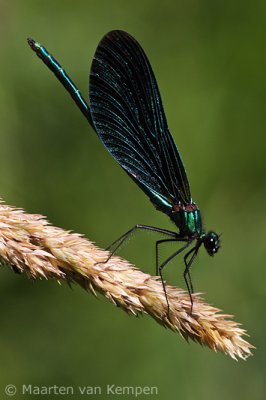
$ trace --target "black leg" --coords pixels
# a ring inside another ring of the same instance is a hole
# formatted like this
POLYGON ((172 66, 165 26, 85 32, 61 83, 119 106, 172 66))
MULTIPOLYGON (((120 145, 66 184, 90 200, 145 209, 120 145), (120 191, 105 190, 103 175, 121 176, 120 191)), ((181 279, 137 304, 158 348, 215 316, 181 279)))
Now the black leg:
POLYGON ((189 294, 191 302, 191 313, 192 315, 193 305, 193 301, 192 294, 194 290, 193 289, 192 281, 191 279, 190 272, 189 270, 199 250, 201 244, 202 243, 198 244, 187 253, 184 258, 185 263, 186 267, 183 276, 184 274, 184 277, 189 294), (191 253, 193 253, 189 261, 187 263, 187 259, 191 253), (189 281, 187 280, 187 274, 189 278, 189 281), (194 254, 193 252, 194 250, 194 254))
POLYGON ((163 243, 170 242, 187 242, 187 239, 176 236, 178 237, 171 239, 164 239, 156 241, 156 275, 160 274, 159 273, 159 245, 163 243))
POLYGON ((113 250, 111 252, 108 258, 105 262, 108 262, 110 258, 114 255, 119 248, 136 230, 145 230, 159 233, 173 237, 178 238, 178 233, 163 229, 150 226, 143 225, 141 224, 137 224, 132 228, 120 237, 107 248, 107 250, 108 250, 114 246, 115 246, 113 250))
POLYGON ((167 296, 165 284, 163 278, 162 271, 165 266, 174 258, 183 251, 191 244, 191 240, 188 240, 186 244, 179 249, 164 261, 159 268, 159 274, 161 279, 164 292, 167 304, 168 312, 168 316, 170 309, 169 304, 167 296))
MULTIPOLYGON (((193 286, 189 269, 187 269, 188 265, 189 263, 190 265, 190 261, 188 262, 187 263, 187 259, 191 253, 193 253, 197 247, 198 246, 195 246, 186 254, 184 258, 184 262, 186 267, 184 273, 186 272, 186 275, 188 275, 189 281, 189 286, 187 280, 186 282, 187 288, 189 293, 194 293, 194 291, 193 286)), ((192 256, 193 258, 193 255, 192 256)))

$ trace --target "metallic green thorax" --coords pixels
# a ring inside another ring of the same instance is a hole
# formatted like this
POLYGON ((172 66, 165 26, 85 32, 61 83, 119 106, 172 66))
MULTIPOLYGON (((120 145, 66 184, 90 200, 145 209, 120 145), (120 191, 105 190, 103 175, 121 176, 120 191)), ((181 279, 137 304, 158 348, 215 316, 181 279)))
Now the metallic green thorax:
POLYGON ((176 225, 179 229, 182 236, 193 237, 197 237, 201 236, 203 232, 202 225, 201 215, 200 211, 195 204, 184 206, 175 205, 172 210, 171 218, 176 225))

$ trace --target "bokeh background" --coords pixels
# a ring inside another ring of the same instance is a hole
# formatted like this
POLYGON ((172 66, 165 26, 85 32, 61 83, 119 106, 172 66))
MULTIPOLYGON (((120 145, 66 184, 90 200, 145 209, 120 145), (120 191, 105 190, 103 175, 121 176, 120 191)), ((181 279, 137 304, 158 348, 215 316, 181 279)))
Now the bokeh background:
MULTIPOLYGON (((5 399, 4 387, 12 382, 20 388, 22 384, 42 385, 89 386, 113 384, 131 386, 157 386, 159 391, 155 399, 248 399, 259 400, 265 398, 265 296, 266 292, 265 255, 265 184, 266 168, 265 145, 266 110, 266 3, 262 1, 244 2, 135 0, 87 1, 0 1, 0 171, 1 196, 7 203, 25 208, 28 212, 45 214, 54 225, 82 233, 104 248, 137 222, 172 229, 171 224, 165 216, 154 209, 147 198, 112 159, 73 102, 54 77, 28 47, 26 37, 31 36, 45 45, 65 68, 86 98, 90 66, 96 46, 104 34, 113 29, 123 29, 135 36, 143 46, 153 66, 160 88, 170 128, 180 150, 190 179, 193 197, 201 208, 207 229, 213 229, 222 234, 222 249, 213 260, 203 250, 193 268, 194 287, 205 294, 205 298, 241 321, 251 336, 250 340, 258 348, 248 361, 235 362, 227 356, 214 353, 195 344, 187 344, 175 334, 163 329, 148 317, 131 318, 102 298, 98 300, 76 287, 72 290, 53 281, 30 281, 5 268, 0 269, 1 328, 0 333, 0 397, 5 399)), ((139 234, 119 253, 150 274, 155 270, 154 235, 139 234)), ((181 260, 175 260, 166 271, 166 280, 184 287, 181 260)), ((170 253, 176 246, 165 247, 162 257, 170 253)), ((19 393, 14 398, 23 398, 19 393)), ((104 394, 98 398, 109 398, 104 394)))

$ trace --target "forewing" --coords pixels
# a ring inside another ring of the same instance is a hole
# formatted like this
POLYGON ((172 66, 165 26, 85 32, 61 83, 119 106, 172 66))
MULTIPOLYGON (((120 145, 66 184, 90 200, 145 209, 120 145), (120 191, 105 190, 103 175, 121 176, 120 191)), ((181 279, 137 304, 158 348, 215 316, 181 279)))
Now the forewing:
POLYGON ((151 66, 143 50, 136 40, 126 32, 120 31, 111 31, 101 41, 96 51, 91 68, 89 93, 92 117, 97 133, 111 154, 144 191, 150 198, 156 207, 165 211, 170 210, 171 206, 179 202, 186 204, 191 202, 189 185, 183 164, 173 139, 168 129, 159 91, 151 66))

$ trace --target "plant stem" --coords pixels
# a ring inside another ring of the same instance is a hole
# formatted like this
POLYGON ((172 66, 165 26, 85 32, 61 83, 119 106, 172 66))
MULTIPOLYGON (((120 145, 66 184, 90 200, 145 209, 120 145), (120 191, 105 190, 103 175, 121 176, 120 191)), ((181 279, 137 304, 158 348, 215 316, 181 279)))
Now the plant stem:
POLYGON ((42 215, 29 214, 20 209, 0 203, 0 255, 2 264, 6 264, 17 271, 26 273, 29 278, 38 278, 55 279, 59 281, 65 281, 70 284, 74 282, 93 293, 100 292, 110 301, 127 312, 136 315, 140 313, 148 314, 162 325, 178 333, 187 340, 189 339, 209 347, 213 350, 223 352, 235 359, 239 358, 246 359, 251 353, 253 346, 242 338, 247 333, 235 322, 230 319, 230 315, 221 314, 220 310, 208 304, 197 294, 193 294, 193 314, 190 313, 191 307, 190 298, 184 290, 168 285, 166 287, 170 308, 169 314, 165 297, 160 279, 143 272, 120 257, 113 256, 106 263, 109 253, 99 248, 79 234, 73 233, 51 225, 42 215))

